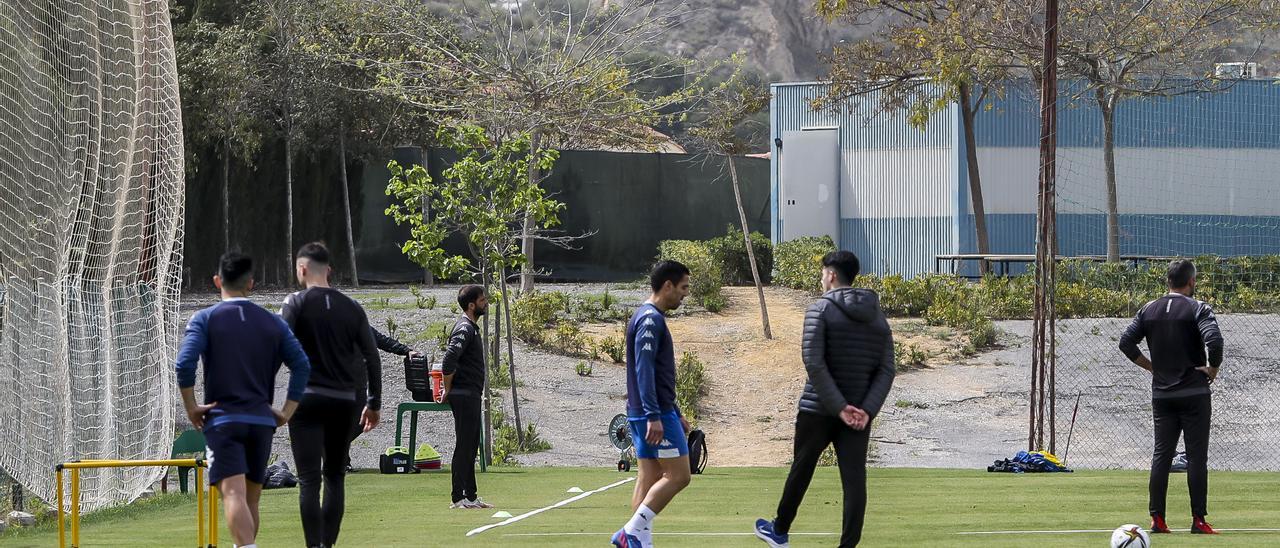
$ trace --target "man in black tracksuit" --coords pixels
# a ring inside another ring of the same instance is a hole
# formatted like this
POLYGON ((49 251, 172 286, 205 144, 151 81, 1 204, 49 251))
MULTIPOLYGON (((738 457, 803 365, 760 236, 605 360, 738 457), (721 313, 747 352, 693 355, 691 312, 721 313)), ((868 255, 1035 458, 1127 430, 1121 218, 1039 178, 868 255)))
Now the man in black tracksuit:
POLYGON ((1165 510, 1168 476, 1180 434, 1184 437, 1187 459, 1187 477, 1193 517, 1191 533, 1216 534, 1205 521, 1207 492, 1207 457, 1210 428, 1211 400, 1210 385, 1217 376, 1223 353, 1223 339, 1210 305, 1193 298, 1196 279, 1196 268, 1190 260, 1175 260, 1168 266, 1167 279, 1170 293, 1143 306, 1120 340, 1119 348, 1131 361, 1152 373, 1152 403, 1154 423, 1154 448, 1149 485, 1149 510, 1152 516, 1152 533, 1168 533, 1165 510), (1143 339, 1147 340, 1151 358, 1144 356, 1138 345, 1143 339))
POLYGON ((352 430, 358 424, 367 432, 378 424, 382 385, 380 357, 364 310, 358 303, 328 285, 330 252, 321 243, 310 243, 301 248, 297 256, 297 277, 307 289, 288 295, 280 313, 298 338, 312 365, 312 372, 297 411, 289 422, 290 441, 298 472, 301 521, 307 546, 333 546, 337 541, 344 512, 344 477, 352 430), (360 387, 367 382, 368 395, 363 400, 357 399, 360 387), (323 507, 319 495, 323 484, 323 507))
MULTIPOLYGON (((418 356, 419 353, 396 339, 373 328, 373 336, 378 350, 399 356, 410 357, 418 356)), ((364 432, 363 425, 358 422, 353 426, 349 444, 353 442, 364 432)), ((357 391, 357 401, 364 401, 367 397, 367 383, 363 383, 357 391)), ((349 451, 348 453, 345 470, 349 473, 355 473, 349 451)))
POLYGON ((452 484, 452 508, 493 508, 478 496, 475 471, 475 463, 479 450, 482 425, 482 403, 486 375, 483 343, 477 322, 479 318, 487 313, 488 299, 482 286, 469 285, 461 288, 458 295, 458 304, 464 314, 458 318, 449 339, 442 362, 444 389, 442 400, 450 404, 455 422, 456 442, 451 464, 452 484))
POLYGON ((891 331, 873 291, 850 287, 860 269, 856 255, 847 251, 835 251, 823 257, 822 285, 826 293, 806 311, 801 351, 808 376, 799 405, 794 443, 794 458, 774 520, 757 520, 756 535, 774 548, 788 546, 788 533, 823 450, 834 442, 843 491, 843 527, 839 547, 846 548, 856 546, 860 540, 866 505, 866 463, 870 423, 882 407, 894 380, 895 372, 891 331))

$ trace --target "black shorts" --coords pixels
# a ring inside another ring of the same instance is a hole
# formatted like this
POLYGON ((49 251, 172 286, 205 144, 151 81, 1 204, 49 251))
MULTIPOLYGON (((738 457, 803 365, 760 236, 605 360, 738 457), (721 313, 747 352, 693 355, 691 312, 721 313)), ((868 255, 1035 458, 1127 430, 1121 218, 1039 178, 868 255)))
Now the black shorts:
POLYGON ((234 422, 229 422, 205 429, 204 434, 206 441, 206 458, 209 468, 209 483, 215 485, 224 479, 241 474, 245 475, 247 481, 259 484, 265 483, 266 470, 272 447, 272 440, 275 429, 267 426, 234 422))

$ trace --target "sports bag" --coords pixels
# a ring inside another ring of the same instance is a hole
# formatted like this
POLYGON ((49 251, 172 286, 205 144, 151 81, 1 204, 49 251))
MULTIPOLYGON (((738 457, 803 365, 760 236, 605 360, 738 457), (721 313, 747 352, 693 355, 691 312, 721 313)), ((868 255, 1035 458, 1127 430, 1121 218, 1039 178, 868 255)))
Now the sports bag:
POLYGON ((687 439, 689 450, 689 460, 692 474, 702 474, 706 467, 708 458, 705 433, 699 429, 694 429, 689 434, 687 439))
POLYGON ((387 449, 383 455, 380 455, 379 464, 379 469, 382 474, 395 474, 416 473, 412 457, 405 446, 395 446, 387 449))

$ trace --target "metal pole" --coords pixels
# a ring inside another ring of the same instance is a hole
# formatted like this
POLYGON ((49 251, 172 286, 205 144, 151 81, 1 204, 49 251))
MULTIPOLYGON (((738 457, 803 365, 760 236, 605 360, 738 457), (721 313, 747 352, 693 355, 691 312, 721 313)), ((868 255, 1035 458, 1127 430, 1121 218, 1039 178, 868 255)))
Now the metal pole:
POLYGON ((57 515, 59 538, 59 548, 66 548, 64 506, 64 476, 62 467, 60 465, 56 470, 56 477, 57 515))
POLYGON ((71 476, 71 506, 72 548, 79 548, 79 499, 80 495, 79 488, 79 469, 72 469, 71 476))
POLYGON ((203 482, 203 467, 197 466, 195 470, 194 490, 197 497, 197 548, 203 548, 205 545, 205 527, 204 518, 205 496, 203 482))
POLYGON ((217 522, 218 488, 211 484, 208 491, 209 497, 209 530, 210 548, 216 548, 217 544, 217 522))

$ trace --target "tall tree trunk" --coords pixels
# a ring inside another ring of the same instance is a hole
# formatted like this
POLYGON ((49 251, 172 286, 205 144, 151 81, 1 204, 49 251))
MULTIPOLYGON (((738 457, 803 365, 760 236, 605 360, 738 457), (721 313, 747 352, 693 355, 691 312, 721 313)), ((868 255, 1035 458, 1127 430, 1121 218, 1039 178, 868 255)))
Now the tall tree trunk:
POLYGON ((514 361, 513 336, 511 325, 511 311, 507 280, 507 272, 504 265, 501 270, 500 289, 503 301, 501 309, 502 317, 505 318, 508 361, 508 365, 511 382, 511 389, 514 419, 517 432, 518 443, 521 448, 525 449, 525 438, 522 424, 517 387, 517 379, 514 361))
POLYGON ((733 155, 729 153, 726 157, 728 162, 735 199, 745 243, 754 283, 757 290, 761 314, 763 330, 765 339, 772 339, 770 324, 764 292, 750 235, 750 230, 742 201, 738 176, 733 155))
POLYGON ((286 272, 293 270, 293 255, 294 251, 293 238, 294 219, 293 200, 293 170, 292 166, 293 152, 293 138, 291 128, 287 126, 285 135, 286 155, 286 225, 286 272))
POLYGON ((222 157, 223 163, 221 176, 222 178, 222 206, 224 246, 224 253, 230 252, 231 248, 229 221, 230 200, 229 195, 229 183, 230 151, 229 140, 224 138, 222 145, 222 157))
MULTIPOLYGON (((482 453, 486 463, 492 463, 493 434, 492 415, 492 406, 489 375, 487 370, 489 365, 485 363, 486 372, 483 385, 483 413, 482 422, 485 433, 485 442, 482 453)), ((483 334, 481 344, 482 348, 486 347, 485 343, 490 340, 489 335, 489 317, 487 313, 483 318, 483 334)), ((486 295, 489 291, 488 273, 486 268, 482 265, 481 270, 482 282, 485 287, 486 295)))
POLYGON ((1107 262, 1120 262, 1120 228, 1118 212, 1118 197, 1116 175, 1115 150, 1115 123, 1114 118, 1116 102, 1114 96, 1102 90, 1097 90, 1096 95, 1103 119, 1104 144, 1104 164, 1106 177, 1107 203, 1107 262))
MULTIPOLYGON (((975 232, 978 254, 985 255, 990 254, 989 239, 985 216, 985 205, 983 197, 977 153, 975 130, 976 111, 980 105, 973 103, 971 99, 972 91, 969 86, 963 84, 958 87, 962 109, 963 125, 966 153, 967 172, 969 181, 969 188, 975 224, 975 232)), ((986 260, 980 260, 980 274, 985 275, 989 273, 990 265, 986 260)))
MULTIPOLYGON (((527 211, 523 220, 522 235, 522 253, 525 258, 521 272, 521 293, 526 294, 533 291, 535 285, 534 276, 535 269, 534 260, 534 253, 535 241, 533 233, 535 227, 533 218, 527 211)), ((541 171, 536 164, 536 153, 540 149, 542 141, 541 130, 535 130, 530 134, 529 182, 534 185, 539 184, 541 177, 541 171)))
POLYGON ((342 192, 346 233, 351 270, 352 282, 355 288, 359 287, 359 283, 355 243, 353 237, 351 205, 350 200, 346 161, 345 132, 345 121, 340 121, 339 132, 339 168, 341 175, 342 192))

